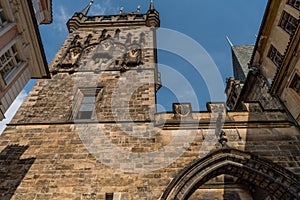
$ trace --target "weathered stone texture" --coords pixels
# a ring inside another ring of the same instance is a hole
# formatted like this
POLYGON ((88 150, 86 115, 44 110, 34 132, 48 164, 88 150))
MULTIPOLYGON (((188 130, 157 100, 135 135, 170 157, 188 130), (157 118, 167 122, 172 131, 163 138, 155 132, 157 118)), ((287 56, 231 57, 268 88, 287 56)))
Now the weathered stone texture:
POLYGON ((257 101, 261 103, 264 109, 282 109, 282 105, 280 104, 276 98, 269 93, 269 88, 266 82, 260 78, 258 78, 250 85, 252 86, 248 86, 251 91, 247 93, 247 97, 243 98, 244 101, 257 101))
MULTIPOLYGON (((0 138, 0 198, 17 200, 48 199, 73 199, 77 200, 106 199, 113 194, 115 200, 140 200, 169 199, 165 195, 176 180, 183 178, 179 183, 184 187, 171 188, 177 200, 181 200, 188 196, 185 192, 195 192, 190 199, 252 199, 256 199, 260 194, 281 199, 294 199, 300 195, 300 184, 297 177, 300 173, 300 133, 286 113, 275 109, 269 97, 264 100, 253 98, 263 104, 243 102, 241 112, 226 112, 226 106, 222 103, 209 103, 207 112, 193 112, 189 104, 174 104, 172 113, 155 113, 156 91, 159 87, 156 60, 155 27, 159 26, 158 12, 150 9, 146 15, 136 13, 114 16, 89 18, 77 12, 68 23, 70 34, 50 65, 52 79, 38 81, 9 126, 0 138), (191 176, 183 170, 190 170, 191 176)), ((265 92, 265 87, 258 84, 256 89, 260 93, 265 92)))
MULTIPOLYGON (((40 199, 82 199, 87 198, 104 199, 105 193, 121 193, 122 199, 158 199, 171 180, 175 177, 177 173, 195 159, 204 153, 220 147, 213 130, 163 130, 155 128, 149 124, 127 125, 108 124, 104 125, 85 125, 86 134, 82 133, 81 125, 51 125, 29 126, 10 126, 1 137, 1 152, 10 145, 28 146, 28 149, 20 156, 20 160, 34 159, 28 172, 24 171, 24 178, 11 199, 29 199, 33 198, 40 199), (147 162, 147 153, 158 151, 164 147, 165 151, 147 162), (165 159, 170 159, 175 153, 175 159, 173 163, 159 168, 165 159), (191 136, 192 131, 195 135, 188 144, 181 144, 187 136, 191 136), (180 137, 170 148, 166 147, 175 137, 180 137), (123 172, 125 171, 140 171, 140 174, 123 172), (184 149, 181 155, 176 155, 183 147, 184 149), (135 159, 137 154, 144 159, 135 159), (151 172, 143 169, 158 169, 151 172), (121 148, 125 153, 118 153, 121 148), (87 132, 90 130, 99 130, 95 132, 87 132), (96 147, 101 143, 101 148, 96 147), (98 133, 103 130, 103 134, 98 133), (95 146, 95 151, 91 150, 95 146)), ((230 147, 255 153, 261 157, 266 158, 298 174, 300 173, 298 156, 300 144, 298 130, 291 127, 279 127, 270 128, 230 129, 224 129, 227 135, 230 147)), ((5 175, 16 171, 4 171, 5 175)), ((9 158, 2 157, 2 162, 9 158)))

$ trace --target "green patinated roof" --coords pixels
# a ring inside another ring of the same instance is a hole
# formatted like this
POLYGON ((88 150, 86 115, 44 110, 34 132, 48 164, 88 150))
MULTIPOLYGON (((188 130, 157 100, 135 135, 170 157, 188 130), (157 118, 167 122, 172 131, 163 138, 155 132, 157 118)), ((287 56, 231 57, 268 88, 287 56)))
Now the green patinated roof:
POLYGON ((248 66, 249 63, 251 59, 253 53, 254 45, 245 45, 243 46, 233 46, 232 49, 232 59, 234 75, 235 79, 243 81, 245 81, 246 78, 249 71, 248 66))

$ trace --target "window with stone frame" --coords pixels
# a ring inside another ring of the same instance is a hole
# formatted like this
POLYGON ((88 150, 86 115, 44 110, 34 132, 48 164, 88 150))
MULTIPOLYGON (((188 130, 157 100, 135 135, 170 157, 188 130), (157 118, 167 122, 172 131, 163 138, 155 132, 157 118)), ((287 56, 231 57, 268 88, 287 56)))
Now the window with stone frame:
POLYGON ((287 3, 288 4, 299 10, 300 10, 300 0, 288 0, 287 3))
POLYGON ((7 84, 10 80, 12 76, 13 78, 14 72, 16 72, 19 67, 21 63, 21 60, 18 53, 17 49, 15 45, 14 45, 8 49, 4 54, 0 55, 0 74, 5 82, 7 84))
POLYGON ((300 76, 296 73, 292 80, 290 85, 289 87, 295 91, 299 96, 300 94, 300 76))
POLYGON ((283 55, 272 45, 271 45, 268 55, 268 56, 277 67, 279 67, 281 64, 283 59, 283 55))
POLYGON ((103 88, 97 87, 83 87, 78 89, 75 102, 73 116, 74 114, 75 119, 82 120, 92 119, 95 110, 95 106, 102 98, 102 94, 103 88))
POLYGON ((0 28, 6 24, 7 22, 7 20, 5 16, 4 10, 1 4, 0 5, 0 28))
POLYGON ((284 11, 283 12, 279 25, 282 29, 283 29, 288 33, 291 35, 293 34, 297 27, 299 22, 297 19, 288 13, 284 11))

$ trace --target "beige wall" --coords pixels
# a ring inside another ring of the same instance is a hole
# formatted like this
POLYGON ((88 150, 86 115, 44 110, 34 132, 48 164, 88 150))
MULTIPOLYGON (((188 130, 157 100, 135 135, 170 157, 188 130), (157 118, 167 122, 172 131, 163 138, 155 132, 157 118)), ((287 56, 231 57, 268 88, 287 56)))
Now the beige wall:
POLYGON ((274 77, 276 73, 278 67, 268 58, 268 54, 272 44, 283 56, 290 41, 290 35, 284 30, 279 26, 281 19, 283 11, 285 11, 295 17, 296 19, 299 18, 299 11, 286 3, 286 1, 281 1, 281 2, 276 14, 271 10, 268 20, 266 22, 267 25, 264 26, 264 30, 263 35, 260 36, 260 44, 264 44, 262 49, 258 48, 260 57, 256 56, 254 63, 260 63, 260 68, 263 75, 267 78, 269 83, 271 84, 274 77), (268 34, 264 33, 268 32, 268 34))
POLYGON ((36 78, 49 77, 49 75, 46 60, 39 36, 38 30, 34 21, 31 8, 27 1, 23 1, 15 0, 11 1, 5 0, 0 0, 6 17, 8 22, 4 27, 1 27, 0 34, 0 55, 3 55, 7 49, 14 45, 15 45, 19 57, 22 61, 21 64, 16 67, 17 70, 13 70, 9 76, 11 77, 9 81, 0 80, 0 92, 1 110, 4 114, 13 101, 26 84, 30 78, 36 78))

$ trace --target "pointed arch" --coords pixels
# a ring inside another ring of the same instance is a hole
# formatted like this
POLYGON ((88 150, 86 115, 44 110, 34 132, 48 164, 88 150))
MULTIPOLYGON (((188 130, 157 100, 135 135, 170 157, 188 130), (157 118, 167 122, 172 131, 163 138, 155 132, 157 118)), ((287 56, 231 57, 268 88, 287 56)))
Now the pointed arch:
POLYGON ((266 191, 278 199, 300 199, 300 180, 298 176, 280 166, 269 161, 258 157, 250 153, 228 148, 229 149, 221 149, 214 152, 201 159, 198 159, 191 163, 173 179, 165 191, 161 198, 163 200, 186 200, 202 185, 211 179, 219 175, 224 174, 230 175, 238 178, 246 182, 250 182, 256 186, 266 191))

